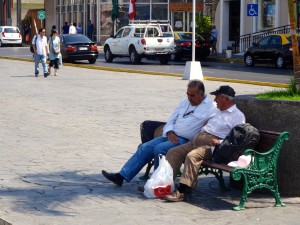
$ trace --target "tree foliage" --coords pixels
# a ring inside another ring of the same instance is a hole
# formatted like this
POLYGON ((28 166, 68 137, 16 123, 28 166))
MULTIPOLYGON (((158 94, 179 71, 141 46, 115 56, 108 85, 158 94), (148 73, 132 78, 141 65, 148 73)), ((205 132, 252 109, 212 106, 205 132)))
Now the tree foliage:
POLYGON ((196 16, 195 21, 196 19, 196 33, 200 34, 205 33, 210 33, 211 29, 212 29, 212 25, 211 18, 208 16, 203 15, 203 13, 200 13, 202 14, 196 16))

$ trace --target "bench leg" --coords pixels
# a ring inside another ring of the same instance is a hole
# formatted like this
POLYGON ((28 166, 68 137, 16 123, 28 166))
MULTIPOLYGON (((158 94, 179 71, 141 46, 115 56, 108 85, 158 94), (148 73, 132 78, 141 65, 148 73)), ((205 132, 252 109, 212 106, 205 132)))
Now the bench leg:
POLYGON ((203 166, 203 164, 200 168, 199 175, 203 174, 207 175, 209 174, 213 174, 218 181, 219 182, 219 186, 222 192, 223 190, 223 192, 226 191, 230 190, 226 187, 223 175, 223 171, 221 169, 217 169, 206 166, 203 166))
POLYGON ((274 206, 278 207, 281 206, 285 206, 285 204, 281 202, 280 197, 280 195, 278 191, 278 188, 277 181, 274 186, 274 190, 271 190, 275 198, 275 202, 276 201, 274 206))
POLYGON ((243 193, 241 197, 240 202, 238 206, 233 207, 233 210, 237 211, 244 210, 245 209, 244 205, 246 201, 248 194, 244 194, 244 190, 243 193))
POLYGON ((230 190, 226 187, 223 175, 223 171, 221 170, 218 171, 218 172, 214 174, 218 181, 219 181, 219 185, 221 190, 222 191, 224 192, 230 190))
POLYGON ((143 176, 139 177, 139 179, 144 180, 148 180, 150 178, 149 173, 150 175, 150 171, 152 167, 154 164, 154 160, 152 160, 152 161, 148 163, 145 174, 143 176))

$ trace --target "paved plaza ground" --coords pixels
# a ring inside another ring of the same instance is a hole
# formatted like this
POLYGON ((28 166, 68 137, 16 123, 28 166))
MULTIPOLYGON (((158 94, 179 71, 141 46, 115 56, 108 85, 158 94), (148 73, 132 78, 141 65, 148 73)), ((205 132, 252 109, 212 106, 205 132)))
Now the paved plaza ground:
MULTIPOLYGON (((114 186, 101 175, 101 169, 117 172, 123 164, 135 151, 140 142, 139 125, 143 120, 166 120, 180 100, 186 97, 186 81, 178 77, 160 76, 95 70, 64 66, 57 77, 51 76, 44 78, 41 73, 38 79, 34 77, 34 63, 0 59, 0 165, 0 225, 5 224, 4 220, 13 225, 107 225, 111 224, 138 225, 189 225, 196 224, 219 225, 256 225, 294 225, 299 224, 300 198, 289 198, 283 195, 282 200, 287 207, 273 207, 275 201, 270 194, 252 194, 246 204, 247 210, 236 212, 230 209, 239 202, 240 190, 233 189, 225 193, 220 193, 217 181, 212 177, 199 176, 199 185, 186 202, 168 203, 160 199, 148 200, 136 188, 145 183, 136 177, 130 184, 125 182, 122 188, 114 186)), ((235 83, 226 83, 233 87, 238 95, 253 94, 275 88, 235 83)), ((216 90, 224 82, 204 81, 207 93, 216 90)))

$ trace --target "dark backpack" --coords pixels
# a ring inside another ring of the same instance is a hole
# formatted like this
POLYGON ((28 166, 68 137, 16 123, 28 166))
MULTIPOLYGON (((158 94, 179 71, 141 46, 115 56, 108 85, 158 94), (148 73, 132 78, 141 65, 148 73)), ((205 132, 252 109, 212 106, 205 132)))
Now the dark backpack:
POLYGON ((155 131, 159 126, 167 124, 165 122, 155 121, 154 121, 147 120, 142 123, 141 122, 140 129, 141 139, 142 143, 148 142, 154 138, 154 135, 155 131))
POLYGON ((215 148, 213 155, 213 161, 217 163, 220 163, 227 164, 232 161, 236 161, 240 155, 243 155, 245 150, 248 149, 254 149, 256 146, 259 140, 260 136, 258 129, 257 129, 248 123, 244 123, 246 124, 242 124, 238 125, 232 129, 230 133, 226 136, 222 143, 215 148))
MULTIPOLYGON (((30 48, 30 52, 33 53, 34 53, 34 50, 32 42, 31 41, 30 48)), ((36 45, 37 38, 36 34, 33 38, 34 40, 34 44, 36 45)))

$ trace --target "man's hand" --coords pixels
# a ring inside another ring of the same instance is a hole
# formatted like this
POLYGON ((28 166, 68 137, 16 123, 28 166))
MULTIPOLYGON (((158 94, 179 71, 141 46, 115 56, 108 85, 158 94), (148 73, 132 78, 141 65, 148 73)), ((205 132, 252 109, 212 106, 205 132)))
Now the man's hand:
POLYGON ((168 131, 166 135, 167 135, 168 140, 174 144, 178 144, 179 140, 178 142, 178 138, 176 134, 172 131, 168 131))
POLYGON ((213 146, 219 145, 220 143, 220 141, 218 139, 214 138, 212 140, 211 138, 210 144, 213 146))

